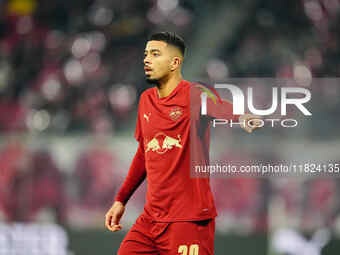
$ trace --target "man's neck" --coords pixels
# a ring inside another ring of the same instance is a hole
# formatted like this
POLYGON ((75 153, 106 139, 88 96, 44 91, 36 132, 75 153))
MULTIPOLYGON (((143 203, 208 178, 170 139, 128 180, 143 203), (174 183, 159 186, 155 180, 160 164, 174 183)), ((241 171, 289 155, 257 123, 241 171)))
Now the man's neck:
POLYGON ((165 97, 171 94, 171 92, 175 89, 182 79, 183 79, 181 75, 177 75, 177 76, 172 77, 166 81, 159 83, 161 84, 157 87, 158 91, 158 94, 160 98, 165 97))

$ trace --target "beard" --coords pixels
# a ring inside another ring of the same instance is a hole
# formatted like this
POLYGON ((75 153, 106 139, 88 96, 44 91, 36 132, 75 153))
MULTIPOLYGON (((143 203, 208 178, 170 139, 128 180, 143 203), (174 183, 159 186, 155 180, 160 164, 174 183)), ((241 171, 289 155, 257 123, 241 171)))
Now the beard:
POLYGON ((146 82, 152 85, 156 85, 158 88, 160 85, 159 79, 152 79, 146 76, 146 82))

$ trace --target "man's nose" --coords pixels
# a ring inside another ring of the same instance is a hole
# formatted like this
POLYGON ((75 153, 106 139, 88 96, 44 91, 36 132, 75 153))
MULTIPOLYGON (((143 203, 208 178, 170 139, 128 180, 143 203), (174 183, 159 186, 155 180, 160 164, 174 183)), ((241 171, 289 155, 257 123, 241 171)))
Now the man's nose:
POLYGON ((150 60, 149 60, 148 56, 146 56, 143 61, 144 64, 150 64, 150 60))

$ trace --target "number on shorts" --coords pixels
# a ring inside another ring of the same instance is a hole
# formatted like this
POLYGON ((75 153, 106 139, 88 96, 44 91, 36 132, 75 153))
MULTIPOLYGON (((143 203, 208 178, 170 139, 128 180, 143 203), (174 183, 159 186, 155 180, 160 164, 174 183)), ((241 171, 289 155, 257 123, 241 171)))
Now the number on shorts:
POLYGON ((180 245, 178 248, 178 253, 182 254, 180 255, 198 255, 199 253, 199 245, 197 244, 193 244, 189 246, 189 254, 188 253, 188 246, 186 245, 180 245))

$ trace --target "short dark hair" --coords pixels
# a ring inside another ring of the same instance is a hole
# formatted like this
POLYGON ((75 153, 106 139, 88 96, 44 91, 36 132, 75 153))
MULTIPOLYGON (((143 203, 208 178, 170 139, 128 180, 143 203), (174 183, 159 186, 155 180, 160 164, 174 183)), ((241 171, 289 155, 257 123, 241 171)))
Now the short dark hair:
POLYGON ((155 41, 163 41, 179 49, 183 56, 184 56, 186 47, 183 38, 174 32, 157 32, 159 33, 155 33, 150 36, 148 41, 154 40, 155 41))

